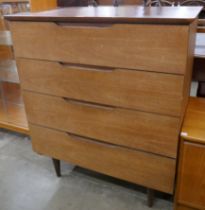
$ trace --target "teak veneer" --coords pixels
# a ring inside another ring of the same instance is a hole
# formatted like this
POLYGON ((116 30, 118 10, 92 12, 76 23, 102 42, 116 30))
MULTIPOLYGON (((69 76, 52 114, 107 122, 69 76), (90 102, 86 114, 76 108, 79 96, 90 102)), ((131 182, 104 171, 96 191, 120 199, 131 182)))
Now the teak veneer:
MULTIPOLYGON (((73 8, 62 9, 38 13, 31 13, 8 16, 13 37, 15 53, 17 60, 27 113, 33 141, 33 149, 38 153, 52 157, 58 174, 60 177, 59 160, 63 160, 112 176, 145 186, 152 189, 173 194, 174 188, 179 134, 189 95, 197 22, 197 17, 201 9, 200 7, 177 7, 149 8, 130 6, 119 7, 115 8, 107 6, 103 7, 73 8)), ((153 191, 148 190, 150 199, 153 191)))
POLYGON ((190 210, 205 210, 205 179, 204 175, 205 169, 205 98, 190 98, 182 129, 181 135, 180 146, 180 162, 178 168, 177 185, 177 189, 175 201, 175 210, 187 209, 190 210))

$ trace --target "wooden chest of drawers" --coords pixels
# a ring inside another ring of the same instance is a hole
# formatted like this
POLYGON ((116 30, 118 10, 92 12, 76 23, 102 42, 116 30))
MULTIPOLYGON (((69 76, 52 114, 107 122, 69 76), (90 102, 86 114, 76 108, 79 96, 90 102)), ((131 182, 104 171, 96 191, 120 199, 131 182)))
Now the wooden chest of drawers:
POLYGON ((98 7, 96 8, 74 8, 57 10, 48 12, 19 15, 7 17, 10 21, 10 26, 13 36, 14 45, 24 97, 31 133, 33 148, 36 152, 73 163, 81 166, 158 190, 172 194, 174 187, 178 140, 181 124, 188 99, 192 66, 193 49, 195 38, 196 18, 201 8, 186 8, 187 13, 183 16, 179 16, 182 12, 181 8, 164 8, 122 7, 117 8, 107 7, 98 7), (167 17, 162 16, 167 12, 167 17))

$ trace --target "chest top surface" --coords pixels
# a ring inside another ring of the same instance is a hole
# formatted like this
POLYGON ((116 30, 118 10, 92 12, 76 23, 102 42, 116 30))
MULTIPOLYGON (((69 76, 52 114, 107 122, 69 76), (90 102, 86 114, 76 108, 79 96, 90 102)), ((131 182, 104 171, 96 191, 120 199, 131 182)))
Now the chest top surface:
POLYGON ((6 16, 6 20, 7 19, 11 21, 40 21, 73 22, 96 22, 100 23, 104 22, 109 23, 155 23, 164 24, 162 23, 171 24, 188 24, 197 18, 199 13, 202 9, 202 7, 154 7, 132 6, 121 6, 117 7, 109 6, 99 6, 97 7, 80 7, 60 8, 53 10, 41 12, 31 13, 22 13, 11 15, 6 16))

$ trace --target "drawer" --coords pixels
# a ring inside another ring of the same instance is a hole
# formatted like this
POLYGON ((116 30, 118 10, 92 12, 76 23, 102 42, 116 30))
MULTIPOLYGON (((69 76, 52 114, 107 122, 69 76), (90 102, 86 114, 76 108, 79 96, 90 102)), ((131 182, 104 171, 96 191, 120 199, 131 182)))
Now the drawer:
POLYGON ((65 24, 58 24, 50 22, 10 22, 10 27, 12 32, 16 57, 39 59, 72 63, 84 64, 101 66, 126 68, 153 71, 171 73, 184 74, 186 70, 188 46, 188 39, 189 27, 187 26, 161 25, 152 25, 144 24, 140 25, 128 24, 115 24, 111 25, 107 24, 65 24))
POLYGON ((59 159, 87 168, 115 177, 132 182, 165 192, 172 193, 173 191, 175 171, 175 160, 168 158, 147 153, 128 149, 82 138, 62 132, 56 131, 38 126, 30 125, 33 148, 36 152, 59 159))
POLYGON ((21 79, 22 89, 64 97, 73 98, 79 100, 89 101, 102 104, 135 109, 145 111, 171 115, 174 116, 180 116, 183 104, 183 84, 184 76, 150 72, 111 68, 100 68, 88 66, 82 66, 61 64, 57 62, 50 62, 26 59, 18 59, 18 67, 21 79))
POLYGON ((178 118, 153 114, 142 112, 105 106, 101 106, 93 104, 87 103, 55 97, 33 93, 24 90, 24 98, 29 122, 36 124, 61 130, 95 139, 97 139, 111 143, 147 151, 176 158, 179 131, 180 127, 178 118))

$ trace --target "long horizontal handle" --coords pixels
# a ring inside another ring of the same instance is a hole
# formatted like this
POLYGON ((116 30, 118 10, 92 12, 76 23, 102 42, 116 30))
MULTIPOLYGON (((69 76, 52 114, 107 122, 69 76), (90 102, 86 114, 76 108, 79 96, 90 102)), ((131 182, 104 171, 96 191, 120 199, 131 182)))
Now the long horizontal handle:
POLYGON ((112 111, 113 110, 117 108, 114 106, 107 105, 95 103, 84 101, 72 99, 64 97, 63 96, 63 100, 67 102, 68 103, 79 105, 84 106, 90 107, 92 108, 96 108, 108 110, 112 111))
POLYGON ((59 62, 60 66, 62 66, 64 68, 72 68, 81 70, 94 71, 101 71, 105 72, 110 73, 116 70, 116 68, 108 67, 95 66, 91 65, 79 64, 74 64, 63 62, 59 62))
POLYGON ((120 147, 120 146, 109 143, 94 139, 82 136, 81 136, 67 132, 65 133, 72 139, 76 141, 86 142, 94 144, 96 144, 108 147, 116 148, 120 147))
POLYGON ((60 26, 64 28, 87 28, 91 29, 89 28, 98 29, 104 29, 113 27, 113 24, 99 23, 101 24, 91 23, 71 23, 59 22, 54 23, 58 26, 60 26))

